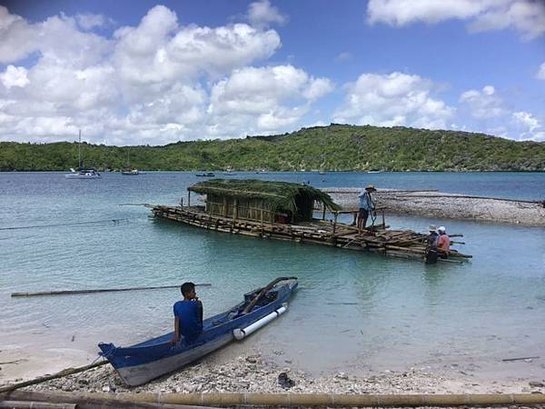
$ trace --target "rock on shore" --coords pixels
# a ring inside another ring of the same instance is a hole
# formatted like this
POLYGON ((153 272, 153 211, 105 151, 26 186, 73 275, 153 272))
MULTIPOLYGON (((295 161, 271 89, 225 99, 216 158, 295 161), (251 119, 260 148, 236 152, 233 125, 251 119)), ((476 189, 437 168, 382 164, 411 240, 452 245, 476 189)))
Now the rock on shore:
MULTIPOLYGON (((508 200, 504 199, 478 197, 429 191, 378 190, 374 195, 378 208, 384 209, 387 214, 429 216, 444 219, 457 219, 519 224, 521 225, 545 227, 545 204, 537 202, 508 200)), ((358 209, 358 193, 362 190, 358 188, 329 188, 323 190, 331 196, 335 202, 342 206, 346 210, 358 209)))
POLYGON ((292 370, 289 366, 282 367, 258 353, 249 353, 219 364, 211 355, 198 363, 179 371, 138 387, 127 387, 109 365, 96 368, 84 372, 25 388, 27 390, 40 391, 99 392, 119 393, 124 392, 143 393, 212 393, 235 392, 262 393, 330 393, 341 394, 464 393, 520 393, 543 392, 542 388, 523 380, 515 382, 476 381, 470 374, 458 373, 455 379, 450 375, 446 375, 428 373, 425 368, 411 368, 404 372, 387 371, 361 376, 356 376, 342 372, 314 377, 299 371, 292 370))

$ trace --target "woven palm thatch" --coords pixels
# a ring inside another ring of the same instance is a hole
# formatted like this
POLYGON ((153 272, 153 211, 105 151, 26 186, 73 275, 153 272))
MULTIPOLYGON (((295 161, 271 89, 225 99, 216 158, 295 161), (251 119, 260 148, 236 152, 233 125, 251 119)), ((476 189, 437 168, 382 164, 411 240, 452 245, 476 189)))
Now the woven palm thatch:
POLYGON ((296 213, 297 211, 296 198, 306 201, 319 201, 328 209, 334 211, 342 208, 334 202, 328 194, 321 191, 310 186, 293 183, 250 179, 241 180, 237 179, 211 179, 209 180, 197 183, 187 189, 202 194, 211 194, 223 196, 230 198, 247 199, 261 199, 274 209, 286 209, 296 213))

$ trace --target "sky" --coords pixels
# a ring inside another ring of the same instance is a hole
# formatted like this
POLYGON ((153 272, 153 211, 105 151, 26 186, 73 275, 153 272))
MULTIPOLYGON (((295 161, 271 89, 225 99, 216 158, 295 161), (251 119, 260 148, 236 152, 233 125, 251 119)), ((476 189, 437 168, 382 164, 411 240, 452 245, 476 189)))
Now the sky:
POLYGON ((478 132, 515 140, 545 141, 545 0, 208 0, 168 0, 160 3, 146 0, 0 0, 0 141, 45 143, 77 140, 79 129, 86 142, 110 145, 163 145, 180 141, 227 139, 292 132, 304 127, 323 126, 332 123, 360 125, 397 126, 478 132))

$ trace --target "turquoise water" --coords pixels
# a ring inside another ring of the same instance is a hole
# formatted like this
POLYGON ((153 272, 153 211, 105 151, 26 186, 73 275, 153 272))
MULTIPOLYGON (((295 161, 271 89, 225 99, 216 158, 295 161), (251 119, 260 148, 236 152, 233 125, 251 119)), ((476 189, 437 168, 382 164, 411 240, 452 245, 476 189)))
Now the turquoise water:
MULTIPOLYGON (((475 256, 470 263, 427 266, 421 263, 310 245, 253 239, 206 231, 150 218, 150 211, 137 203, 177 204, 189 185, 199 180, 193 173, 163 172, 130 177, 108 173, 100 180, 66 180, 62 173, 0 173, 0 359, 7 353, 24 356, 32 362, 53 356, 60 351, 69 351, 75 365, 95 359, 99 340, 124 345, 141 341, 172 328, 171 306, 180 295, 177 289, 35 298, 10 298, 12 292, 91 288, 175 285, 187 280, 213 285, 197 289, 205 305, 205 315, 212 315, 239 301, 243 292, 262 285, 280 275, 298 275, 301 289, 292 301, 289 313, 232 349, 255 348, 293 366, 313 372, 405 369, 419 365, 438 369, 462 363, 471 364, 476 373, 505 371, 504 358, 542 355, 545 342, 545 229, 540 228, 404 217, 388 217, 387 222, 394 227, 424 231, 429 223, 446 224, 450 233, 463 233, 466 244, 457 248, 475 256)), ((372 183, 381 188, 430 189, 460 193, 533 200, 545 199, 545 173, 375 173, 300 173, 238 173, 227 177, 252 177, 310 183, 317 187, 354 187, 372 183)))

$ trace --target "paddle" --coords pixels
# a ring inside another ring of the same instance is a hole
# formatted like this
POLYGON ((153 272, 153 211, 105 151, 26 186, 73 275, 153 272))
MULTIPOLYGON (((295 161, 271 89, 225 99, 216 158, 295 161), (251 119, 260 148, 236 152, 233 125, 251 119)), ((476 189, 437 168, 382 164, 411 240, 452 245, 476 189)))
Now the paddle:
POLYGON ((285 280, 293 279, 297 279, 297 277, 278 277, 261 290, 254 298, 245 308, 242 312, 241 314, 246 314, 250 312, 261 298, 275 285, 279 282, 285 280))
MULTIPOLYGON (((11 297, 24 297, 58 295, 63 295, 86 294, 91 293, 114 292, 130 291, 151 290, 158 289, 179 288, 179 285, 171 285, 167 286, 153 286, 143 287, 121 288, 99 289, 70 290, 51 291, 37 292, 16 292, 11 294, 11 297)), ((200 284, 195 284, 195 286, 211 286, 211 283, 202 283, 200 284)))

